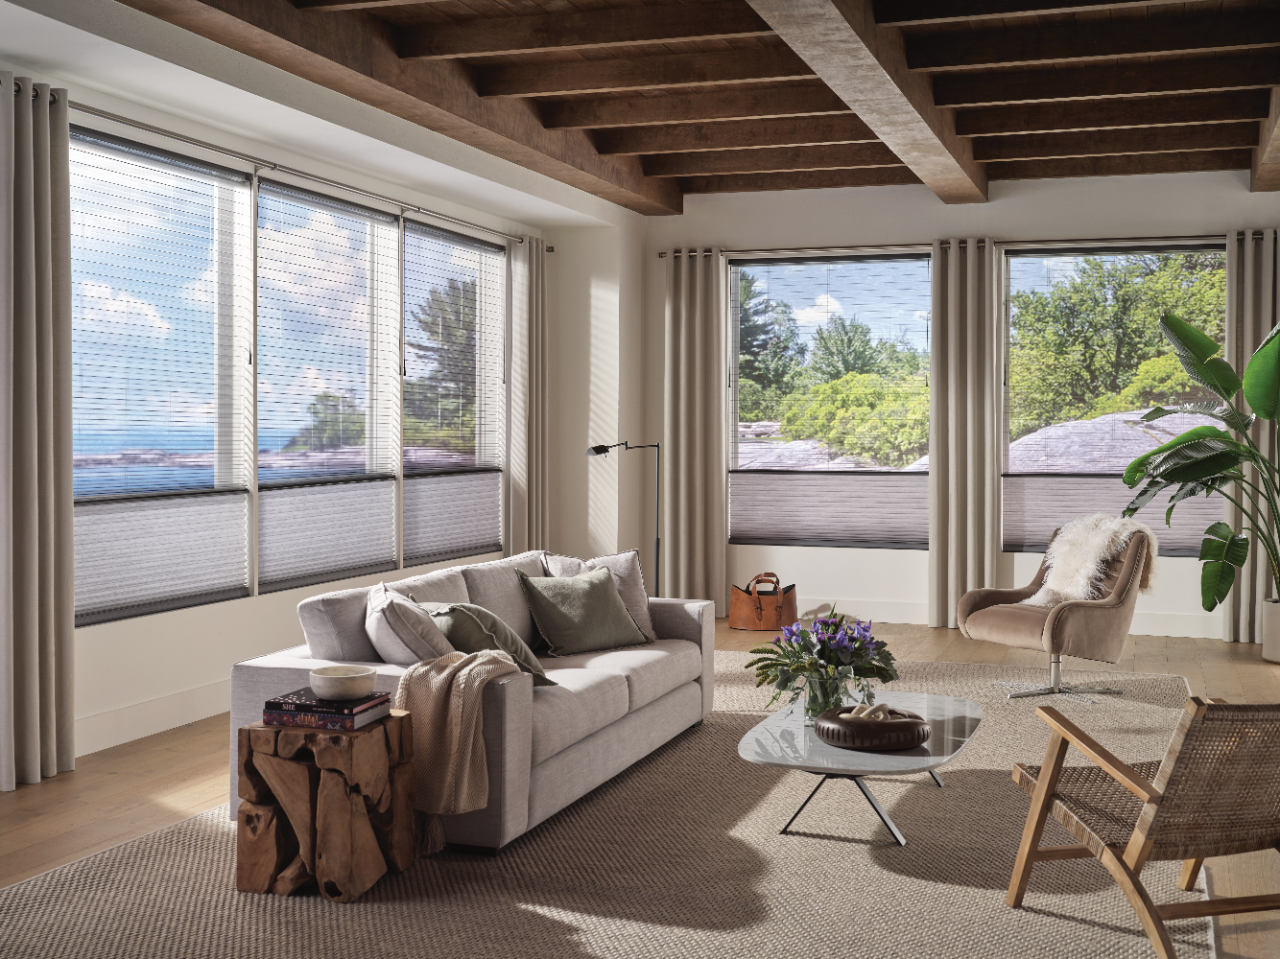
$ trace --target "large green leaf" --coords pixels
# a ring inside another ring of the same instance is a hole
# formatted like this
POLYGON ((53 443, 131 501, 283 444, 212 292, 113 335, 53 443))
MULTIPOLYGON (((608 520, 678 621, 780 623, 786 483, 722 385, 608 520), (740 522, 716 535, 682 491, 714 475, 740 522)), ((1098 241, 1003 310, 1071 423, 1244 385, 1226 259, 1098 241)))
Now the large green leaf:
POLYGON ((1254 413, 1268 420, 1275 420, 1280 409, 1280 340, 1274 329, 1247 363, 1244 376, 1244 395, 1254 413))
POLYGON ((1149 471, 1148 467, 1152 460, 1162 456, 1179 447, 1199 440, 1214 439, 1232 443, 1230 435, 1214 426, 1202 425, 1187 431, 1159 447, 1134 459, 1125 470, 1124 481, 1129 488, 1133 488, 1149 471))
POLYGON ((1202 569, 1201 591, 1202 595, 1202 608, 1209 613, 1228 596, 1235 579, 1235 568, 1226 562, 1212 561, 1205 563, 1202 569))
POLYGON ((1152 500, 1163 490, 1174 484, 1153 478, 1122 512, 1123 517, 1131 517, 1152 500))
POLYGON ((1248 558, 1249 540, 1245 535, 1237 534, 1226 540, 1206 537, 1202 542, 1199 554, 1199 560, 1203 562, 1224 562, 1241 569, 1248 558))
POLYGON ((1253 414, 1243 415, 1233 407, 1216 401, 1201 402, 1184 404, 1174 408, 1155 407, 1144 414, 1141 419, 1147 423, 1175 414, 1185 414, 1209 416, 1223 422, 1237 432, 1244 433, 1252 426, 1256 418, 1253 414))
POLYGON ((1160 473, 1161 478, 1174 483, 1194 482, 1235 469, 1245 458, 1237 451, 1226 451, 1207 456, 1200 459, 1162 469, 1160 473))
POLYGON ((1241 388, 1239 377, 1225 360, 1214 356, 1222 349, 1216 342, 1201 331, 1171 314, 1165 314, 1160 323, 1162 331, 1170 342, 1178 359, 1187 373, 1193 380, 1210 389, 1228 403, 1241 388))

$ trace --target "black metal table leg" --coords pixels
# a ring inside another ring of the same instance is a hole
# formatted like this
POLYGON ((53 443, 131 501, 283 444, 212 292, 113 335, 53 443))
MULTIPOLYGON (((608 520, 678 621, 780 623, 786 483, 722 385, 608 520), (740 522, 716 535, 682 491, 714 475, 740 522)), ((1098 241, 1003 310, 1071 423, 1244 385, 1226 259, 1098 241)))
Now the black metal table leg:
POLYGON ((863 781, 862 776, 853 776, 852 778, 869 803, 900 846, 906 846, 906 840, 893 822, 877 801, 870 789, 863 781))
POLYGON ((929 774, 940 788, 945 787, 943 782, 934 770, 929 770, 929 774))
POLYGON ((785 835, 790 826, 804 809, 826 781, 832 777, 823 775, 814 789, 780 832, 780 835, 785 835))

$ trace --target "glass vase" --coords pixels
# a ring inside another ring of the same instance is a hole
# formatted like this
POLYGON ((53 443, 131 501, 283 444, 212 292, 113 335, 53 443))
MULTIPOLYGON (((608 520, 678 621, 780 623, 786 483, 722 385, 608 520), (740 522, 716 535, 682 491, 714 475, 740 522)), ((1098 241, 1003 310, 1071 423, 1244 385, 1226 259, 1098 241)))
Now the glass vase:
POLYGON ((843 705, 848 695, 847 681, 828 677, 808 677, 805 684, 804 705, 805 725, 813 725, 817 715, 843 705))

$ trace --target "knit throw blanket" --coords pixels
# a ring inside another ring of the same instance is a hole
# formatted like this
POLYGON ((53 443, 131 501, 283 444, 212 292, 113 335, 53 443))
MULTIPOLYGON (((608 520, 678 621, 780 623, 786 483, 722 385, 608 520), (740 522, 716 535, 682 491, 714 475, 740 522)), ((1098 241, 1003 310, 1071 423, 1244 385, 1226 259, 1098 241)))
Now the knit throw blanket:
POLYGON ((1155 536, 1147 526, 1130 518, 1117 518, 1100 513, 1064 524, 1047 550, 1045 562, 1048 567, 1042 587, 1024 603, 1031 606, 1052 607, 1067 601, 1098 599, 1102 594, 1102 585, 1108 564, 1123 551, 1134 534, 1140 533, 1149 537, 1149 546, 1139 586, 1141 592, 1150 588, 1158 542, 1155 536))
POLYGON ((519 670, 508 654, 491 649, 469 654, 454 652, 410 667, 401 678, 392 705, 410 712, 413 732, 416 797, 415 806, 425 817, 420 853, 428 855, 443 849, 445 844, 441 815, 455 815, 486 807, 489 798, 485 747, 482 734, 482 698, 484 685, 492 678, 519 670))

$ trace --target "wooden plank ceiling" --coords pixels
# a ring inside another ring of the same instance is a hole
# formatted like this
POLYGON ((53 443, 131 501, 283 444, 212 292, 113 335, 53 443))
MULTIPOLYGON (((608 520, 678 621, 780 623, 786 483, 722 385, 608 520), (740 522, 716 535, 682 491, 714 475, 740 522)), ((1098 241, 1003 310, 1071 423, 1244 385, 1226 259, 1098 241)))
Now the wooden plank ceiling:
POLYGON ((122 2, 426 127, 648 215, 679 213, 686 194, 925 183, 945 202, 982 202, 990 180, 1248 169, 1252 191, 1280 189, 1280 0, 1102 2, 1086 0, 380 0, 122 0, 122 2))

